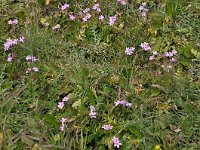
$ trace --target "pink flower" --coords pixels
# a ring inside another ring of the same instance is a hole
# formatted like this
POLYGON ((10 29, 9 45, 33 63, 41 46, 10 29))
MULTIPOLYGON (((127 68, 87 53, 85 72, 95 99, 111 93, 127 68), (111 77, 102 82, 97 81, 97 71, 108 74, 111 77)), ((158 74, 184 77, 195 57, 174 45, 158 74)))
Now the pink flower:
POLYGON ((113 103, 115 103, 115 106, 121 105, 129 107, 133 106, 132 105, 132 104, 125 100, 117 100, 113 103))
POLYGON ((125 5, 126 3, 126 1, 124 0, 117 0, 121 5, 125 5))
POLYGON ((83 13, 88 13, 90 10, 90 8, 87 8, 83 10, 83 13))
POLYGON ((52 28, 53 30, 60 29, 61 25, 59 24, 58 24, 53 27, 52 28))
POLYGON ((67 119, 63 117, 62 117, 60 121, 63 125, 65 123, 67 119))
POLYGON ((172 65, 168 65, 167 68, 170 69, 172 68, 172 65))
POLYGON ((91 9, 96 10, 99 8, 99 4, 94 4, 93 8, 91 9))
POLYGON ((172 65, 169 65, 167 66, 167 70, 169 73, 172 68, 172 65))
POLYGON ((172 53, 174 55, 178 54, 177 53, 177 51, 176 50, 172 50, 171 54, 172 53))
POLYGON ((23 43, 25 41, 25 37, 23 36, 22 35, 19 39, 19 41, 23 43))
POLYGON ((8 49, 13 46, 18 44, 18 39, 12 39, 8 38, 4 44, 4 51, 10 50, 8 49))
POLYGON ((134 52, 135 48, 133 47, 128 47, 125 49, 125 53, 128 55, 130 55, 134 52))
POLYGON ((25 59, 28 61, 31 60, 33 62, 39 61, 38 60, 38 59, 32 55, 28 55, 28 57, 27 55, 25 59))
POLYGON ((94 106, 90 106, 90 113, 89 114, 90 118, 96 118, 96 116, 97 114, 94 106))
POLYGON ((115 24, 116 19, 116 15, 114 16, 110 16, 109 19, 109 25, 112 26, 113 26, 114 22, 115 24))
POLYGON ((48 24, 50 23, 46 22, 43 24, 47 27, 50 25, 48 24))
POLYGON ((26 74, 30 72, 31 70, 31 68, 27 68, 26 70, 26 74))
POLYGON ((13 58, 11 53, 9 53, 8 56, 7 61, 10 62, 11 62, 13 58))
POLYGON ((141 4, 139 8, 141 15, 141 16, 145 17, 147 14, 148 10, 146 4, 146 2, 145 2, 141 4))
POLYGON ((64 102, 58 102, 58 108, 63 109, 64 106, 64 102))
POLYGON ((83 22, 87 22, 88 19, 85 17, 83 18, 82 19, 83 22))
POLYGON ((171 52, 165 52, 164 56, 165 55, 167 57, 172 57, 173 55, 173 53, 171 52))
POLYGON ((132 106, 132 104, 128 102, 127 103, 126 101, 125 106, 130 107, 132 106))
POLYGON ((122 145, 119 140, 118 137, 113 136, 112 139, 113 144, 114 142, 114 147, 117 147, 118 148, 122 145))
POLYGON ((61 125, 60 128, 61 131, 64 131, 64 125, 61 125))
POLYGON ((83 22, 87 22, 87 20, 91 18, 91 14, 89 13, 87 13, 83 19, 82 17, 83 22))
POLYGON ((172 62, 176 62, 178 60, 175 58, 171 58, 170 62, 171 61, 172 62))
POLYGON ((157 51, 153 51, 153 55, 158 55, 158 52, 157 51))
POLYGON ((18 20, 16 19, 14 19, 13 22, 13 24, 18 24, 18 20))
POLYGON ((101 9, 99 8, 96 9, 97 12, 101 12, 101 9))
POLYGON ((153 55, 149 57, 150 62, 151 61, 155 59, 155 55, 153 55))
POLYGON ((65 4, 61 6, 61 9, 62 11, 68 8, 69 6, 69 4, 65 4))
POLYGON ((9 25, 13 24, 13 22, 14 21, 10 20, 8 22, 9 25))
POLYGON ((103 21, 104 20, 104 16, 102 15, 100 15, 99 18, 99 20, 103 21))
MULTIPOLYGON (((67 119, 62 117, 60 121, 61 123, 60 130, 63 131, 64 131, 65 123, 67 119)), ((67 126, 66 125, 66 127, 67 127, 67 126)))
POLYGON ((67 102, 69 99, 69 97, 65 96, 62 100, 63 102, 67 102))
POLYGON ((74 20, 75 18, 75 16, 71 14, 69 14, 69 16, 70 20, 74 20))
POLYGON ((86 16, 88 19, 91 18, 91 14, 89 13, 87 13, 86 16))
POLYGON ((114 127, 113 126, 112 127, 109 123, 108 125, 104 125, 101 127, 105 130, 110 130, 114 127))
POLYGON ((16 24, 14 25, 18 24, 18 20, 16 19, 11 20, 11 18, 8 22, 8 24, 13 25, 11 24, 16 24))
POLYGON ((32 70, 36 72, 40 71, 39 70, 38 67, 33 67, 32 70))
POLYGON ((147 51, 151 50, 151 46, 150 48, 149 43, 143 42, 145 43, 141 43, 140 47, 146 51, 147 51))

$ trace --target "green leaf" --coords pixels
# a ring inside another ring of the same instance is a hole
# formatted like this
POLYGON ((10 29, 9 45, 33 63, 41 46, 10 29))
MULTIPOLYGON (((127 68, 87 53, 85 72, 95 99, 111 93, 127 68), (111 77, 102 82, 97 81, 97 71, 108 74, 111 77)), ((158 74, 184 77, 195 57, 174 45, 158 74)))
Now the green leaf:
POLYGON ((56 128, 59 128, 59 124, 57 120, 54 116, 50 114, 47 114, 43 117, 45 118, 45 122, 49 124, 50 125, 51 125, 56 128))
POLYGON ((178 12, 178 0, 167 0, 166 11, 167 9, 167 14, 172 17, 176 17, 178 12))
POLYGON ((141 139, 145 136, 133 125, 129 125, 128 128, 129 131, 135 136, 140 139, 141 139))
POLYGON ((160 94, 160 90, 158 88, 154 87, 152 88, 151 89, 151 94, 152 96, 156 96, 160 94))
POLYGON ((188 67, 190 66, 190 62, 186 59, 182 58, 181 57, 179 61, 183 66, 188 67))
POLYGON ((72 105, 73 108, 78 109, 76 108, 81 107, 81 102, 82 104, 81 99, 80 99, 76 101, 72 104, 72 105))
POLYGON ((28 124, 28 129, 31 133, 35 134, 39 134, 39 131, 37 130, 38 126, 36 121, 34 119, 30 118, 27 119, 28 121, 27 120, 28 124))

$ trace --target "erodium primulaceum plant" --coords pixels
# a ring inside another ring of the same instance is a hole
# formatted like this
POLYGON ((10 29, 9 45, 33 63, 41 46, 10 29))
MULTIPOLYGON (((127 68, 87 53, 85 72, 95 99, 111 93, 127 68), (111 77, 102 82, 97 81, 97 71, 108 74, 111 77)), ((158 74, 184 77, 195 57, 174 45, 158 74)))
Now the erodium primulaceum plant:
MULTIPOLYGON (((65 149, 65 148, 74 149, 128 149, 172 149, 171 145, 179 145, 196 135, 181 135, 182 127, 176 122, 172 122, 176 125, 171 125, 170 119, 177 116, 173 114, 180 109, 182 114, 185 106, 175 106, 185 101, 177 102, 180 94, 186 102, 184 88, 181 82, 177 83, 175 76, 184 71, 189 66, 186 60, 191 54, 187 51, 188 47, 194 51, 195 48, 191 46, 190 42, 184 47, 181 54, 181 42, 170 30, 171 25, 165 27, 173 18, 165 14, 165 1, 158 5, 156 1, 144 1, 138 0, 134 1, 122 0, 102 1, 98 0, 85 2, 71 1, 66 0, 58 1, 55 0, 44 3, 39 1, 36 7, 40 13, 34 12, 27 7, 21 14, 28 12, 27 19, 21 20, 20 15, 14 16, 8 16, 6 19, 6 24, 12 32, 5 36, 2 46, 6 59, 8 65, 23 64, 23 71, 20 75, 27 80, 31 80, 29 92, 21 96, 29 96, 35 101, 28 105, 26 112, 35 107, 35 114, 40 117, 39 125, 32 120, 27 124, 31 127, 30 131, 19 134, 20 140, 28 144, 33 149, 49 147, 65 149), (43 98, 42 105, 38 104, 40 98, 43 98), (34 125, 42 129, 44 133, 34 127, 34 125), (155 13, 161 7, 163 12, 155 13), (36 133, 43 138, 36 138, 36 133), (26 136, 31 132, 34 136, 26 136), (179 57, 184 53, 184 59, 179 57), (53 147, 55 143, 59 147, 53 147), (162 134, 161 130, 165 130, 162 134)), ((166 11, 175 10, 170 1, 166 11), (173 9, 168 8, 170 5, 173 9)), ((186 40, 187 35, 185 29, 180 31, 186 34, 181 36, 182 40, 186 40)), ((175 18, 177 23, 182 20, 181 16, 175 18)), ((172 29, 177 32, 181 29, 172 29)), ((190 4, 185 10, 190 9, 190 4)), ((1 77, 5 79, 3 72, 1 77)), ((18 140, 12 141, 11 145, 18 140)), ((195 93, 191 98, 196 97, 195 93)), ((183 125, 187 126, 188 121, 183 125)), ((195 105, 192 102, 191 107, 195 105)))

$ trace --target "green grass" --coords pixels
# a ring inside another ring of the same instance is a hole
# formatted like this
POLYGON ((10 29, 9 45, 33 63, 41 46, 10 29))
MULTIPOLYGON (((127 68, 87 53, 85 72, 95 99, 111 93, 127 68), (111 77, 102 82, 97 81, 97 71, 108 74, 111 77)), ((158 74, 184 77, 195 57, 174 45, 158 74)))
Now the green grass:
POLYGON ((118 137, 123 145, 119 149, 129 150, 136 149, 153 150, 157 144, 164 150, 197 150, 200 146, 200 87, 200 40, 200 0, 164 0, 160 1, 148 0, 147 4, 149 11, 146 18, 140 17, 138 8, 142 1, 137 0, 122 6, 114 0, 108 1, 98 1, 106 20, 102 22, 98 21, 97 16, 93 13, 91 19, 85 24, 78 19, 71 21, 67 19, 67 15, 61 12, 57 6, 69 2, 70 6, 69 11, 77 13, 87 7, 92 7, 95 2, 79 1, 67 1, 63 0, 58 2, 51 0, 49 5, 44 5, 44 0, 1 0, 0 5, 0 133, 0 149, 4 150, 41 149, 98 150, 115 149, 111 140, 114 135, 118 137), (161 67, 162 64, 166 65, 170 62, 161 54, 171 49, 176 49, 178 60, 173 66, 172 70, 169 72, 161 67), (3 45, 7 38, 18 38, 22 35, 26 36, 25 42, 14 46, 5 53, 3 45), (148 61, 151 52, 146 52, 139 47, 143 41, 149 42, 153 51, 158 50, 159 56, 153 61, 148 61), (125 99, 132 103, 132 107, 114 106, 114 101, 118 99, 125 99), (60 131, 60 120, 63 116, 67 118, 67 128, 64 132, 60 131), (57 106, 64 96, 68 96, 69 100, 62 111, 57 106), (117 20, 113 27, 108 26, 108 17, 117 13, 117 20), (26 55, 33 55, 39 58, 38 62, 30 63, 25 60, 26 55), (97 113, 97 119, 91 119, 89 105, 95 106, 97 113), (137 48, 130 57, 124 53, 126 47, 132 46, 137 48), (26 67, 38 66, 39 71, 26 74, 26 67), (111 131, 104 131, 101 126, 108 123, 114 126, 111 131), (16 17, 19 21, 18 25, 8 25, 8 20, 16 17), (50 29, 57 23, 61 24, 61 29, 57 31, 50 29), (7 53, 12 53, 14 57, 12 62, 7 62, 7 53), (44 27, 43 23, 48 21, 51 27, 44 27), (176 129, 180 129, 179 133, 176 129))

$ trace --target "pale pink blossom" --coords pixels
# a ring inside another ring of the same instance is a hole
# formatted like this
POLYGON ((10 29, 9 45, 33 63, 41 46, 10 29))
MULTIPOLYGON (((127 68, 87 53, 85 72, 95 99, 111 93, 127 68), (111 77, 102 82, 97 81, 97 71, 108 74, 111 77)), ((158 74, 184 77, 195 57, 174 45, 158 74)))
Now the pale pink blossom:
POLYGON ((101 127, 105 130, 110 130, 114 127, 109 124, 106 125, 104 125, 101 127))
POLYGON ((96 118, 97 112, 96 114, 96 110, 94 106, 90 106, 90 113, 89 114, 90 118, 96 118))
POLYGON ((36 72, 40 71, 39 70, 38 67, 33 67, 32 70, 36 72))
POLYGON ((100 15, 99 18, 99 20, 103 21, 104 20, 104 16, 102 15, 100 15))
POLYGON ((58 102, 58 108, 63 109, 64 106, 64 102, 58 102))
POLYGON ((62 11, 68 8, 69 6, 69 4, 65 4, 61 6, 61 9, 62 11))
POLYGON ((65 96, 62 100, 63 102, 67 102, 69 99, 69 97, 65 96))
POLYGON ((122 145, 121 142, 120 142, 118 137, 114 136, 112 138, 112 142, 114 143, 114 147, 117 147, 118 148, 122 145))
POLYGON ((60 29, 61 25, 59 24, 56 25, 52 27, 53 30, 60 29))
POLYGON ((13 58, 11 53, 9 53, 8 56, 7 61, 10 62, 11 62, 13 58))

